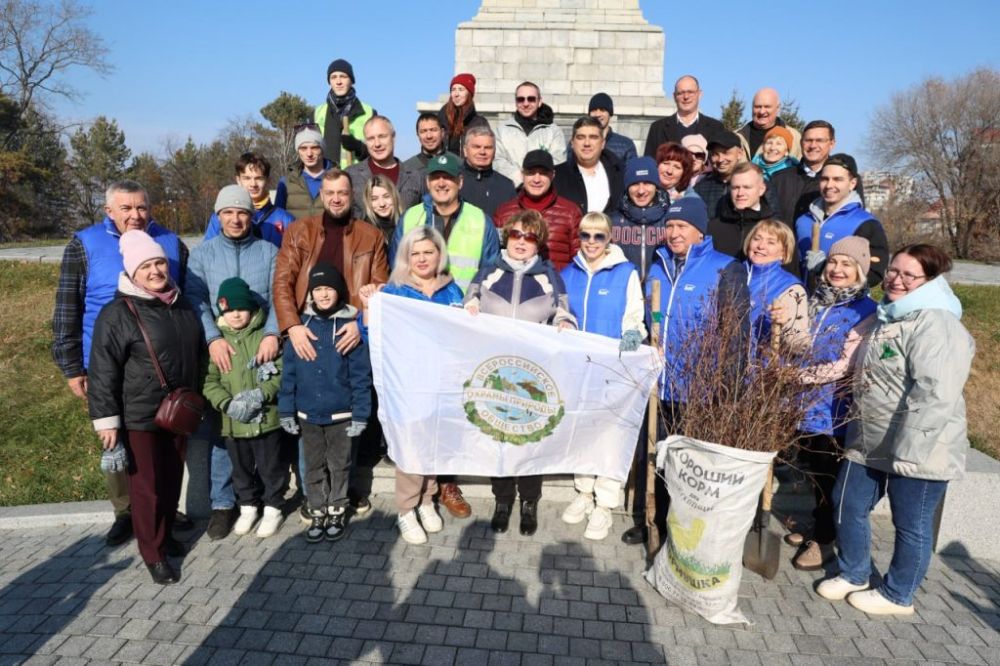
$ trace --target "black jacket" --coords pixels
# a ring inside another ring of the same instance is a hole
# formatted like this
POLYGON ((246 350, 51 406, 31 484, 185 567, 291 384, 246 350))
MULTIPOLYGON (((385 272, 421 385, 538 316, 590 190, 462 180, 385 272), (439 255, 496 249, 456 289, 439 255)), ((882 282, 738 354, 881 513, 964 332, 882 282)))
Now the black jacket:
POLYGON ((463 119, 463 125, 464 129, 461 135, 454 137, 450 136, 450 127, 447 116, 447 103, 438 111, 438 117, 443 130, 443 143, 447 151, 451 152, 458 156, 463 157, 465 132, 472 127, 479 126, 491 129, 490 125, 487 119, 476 111, 474 104, 470 104, 463 119))
POLYGON ((708 234, 712 236, 715 249, 742 261, 747 257, 743 251, 744 244, 751 230, 759 221, 767 219, 777 219, 787 227, 791 235, 793 254, 791 261, 783 265, 784 269, 796 277, 800 276, 800 261, 797 247, 794 241, 795 237, 794 229, 774 212, 766 198, 761 199, 760 210, 747 209, 735 210, 731 198, 727 196, 720 201, 717 210, 717 217, 709 221, 708 234))
MULTIPOLYGON (((556 166, 553 184, 558 195, 576 203, 584 214, 588 211, 586 187, 580 172, 573 153, 569 152, 566 162, 556 166)), ((615 211, 620 203, 624 190, 624 164, 612 153, 605 148, 601 154, 600 159, 609 180, 609 187, 610 195, 603 212, 609 215, 615 211)))
MULTIPOLYGON (((96 321, 88 377, 88 400, 90 417, 95 421, 117 416, 120 420, 118 427, 142 431, 153 431, 155 414, 166 392, 162 389, 135 316, 128 307, 125 299, 130 298, 140 315, 170 388, 188 387, 200 392, 203 364, 207 356, 202 328, 198 317, 181 295, 170 305, 142 293, 123 277, 114 300, 102 309, 96 321)), ((100 429, 117 427, 112 423, 94 424, 100 429)))
MULTIPOLYGON (((781 219, 793 223, 802 215, 809 213, 809 205, 820 196, 819 189, 819 177, 810 175, 806 172, 803 164, 799 163, 796 167, 782 170, 774 174, 768 184, 768 195, 777 207, 781 219)), ((855 190, 864 204, 864 197, 862 181, 859 177, 855 190)))
POLYGON ((491 167, 483 170, 479 170, 464 161, 462 170, 463 184, 460 193, 461 199, 473 204, 486 212, 491 218, 495 216, 495 211, 499 205, 516 197, 517 193, 515 186, 511 180, 491 167))
POLYGON ((644 152, 645 156, 654 157, 657 149, 661 144, 669 142, 679 143, 683 137, 695 134, 701 134, 708 142, 726 131, 725 127, 722 122, 712 117, 699 113, 699 118, 689 127, 682 125, 677 119, 676 113, 667 117, 654 121, 650 127, 647 137, 644 152))

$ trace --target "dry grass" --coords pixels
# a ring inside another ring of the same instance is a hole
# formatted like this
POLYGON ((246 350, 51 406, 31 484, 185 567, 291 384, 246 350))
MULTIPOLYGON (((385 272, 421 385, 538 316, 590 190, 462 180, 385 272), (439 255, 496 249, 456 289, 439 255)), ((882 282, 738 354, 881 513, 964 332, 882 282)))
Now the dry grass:
POLYGON ((965 390, 970 441, 974 447, 995 458, 1000 459, 1000 434, 997 427, 1000 422, 1000 287, 968 286, 955 286, 954 290, 962 302, 964 310, 963 322, 975 339, 977 347, 971 374, 965 390))

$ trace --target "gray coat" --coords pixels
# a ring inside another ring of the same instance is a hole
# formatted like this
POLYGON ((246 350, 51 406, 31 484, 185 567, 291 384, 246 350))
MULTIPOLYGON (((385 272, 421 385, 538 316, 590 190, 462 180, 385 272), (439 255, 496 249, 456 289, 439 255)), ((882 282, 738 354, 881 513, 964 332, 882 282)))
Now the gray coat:
MULTIPOLYGON (((420 202, 422 195, 426 192, 425 177, 423 171, 414 166, 412 162, 403 162, 398 160, 400 165, 399 179, 396 186, 404 211, 420 202)), ((364 194, 365 186, 372 177, 372 173, 368 159, 349 166, 346 171, 350 176, 352 184, 352 216, 356 219, 366 219, 364 205, 364 194)))
POLYGON ((930 480, 951 480, 963 476, 968 442, 965 404, 963 392, 975 350, 974 340, 960 321, 961 306, 943 277, 940 276, 893 303, 882 302, 878 308, 879 324, 863 344, 858 357, 863 359, 854 379, 854 405, 846 439, 847 459, 874 469, 902 476, 930 480))

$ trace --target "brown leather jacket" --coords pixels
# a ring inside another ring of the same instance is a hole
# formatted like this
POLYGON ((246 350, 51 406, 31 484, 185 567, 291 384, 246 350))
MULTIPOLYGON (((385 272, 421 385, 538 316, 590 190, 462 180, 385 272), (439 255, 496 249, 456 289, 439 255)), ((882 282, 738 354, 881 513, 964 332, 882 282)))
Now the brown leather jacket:
MULTIPOLYGON (((297 220, 286 228, 277 259, 274 275, 272 296, 280 330, 284 333, 291 327, 301 323, 300 314, 306 305, 308 288, 308 274, 317 262, 324 238, 322 214, 297 220)), ((344 254, 345 279, 350 291, 350 304, 361 310, 360 287, 370 283, 386 283, 388 278, 388 264, 383 235, 376 227, 365 221, 354 219, 345 227, 343 244, 344 254)))

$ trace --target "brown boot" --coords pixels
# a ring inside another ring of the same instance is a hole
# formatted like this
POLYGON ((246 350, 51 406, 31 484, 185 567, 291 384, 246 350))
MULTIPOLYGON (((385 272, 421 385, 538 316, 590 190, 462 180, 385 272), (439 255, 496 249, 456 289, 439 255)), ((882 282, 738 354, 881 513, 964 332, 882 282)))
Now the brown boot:
POLYGON ((794 568, 805 571, 813 571, 822 569, 824 563, 833 558, 834 554, 832 544, 820 544, 816 541, 810 540, 802 547, 792 561, 794 568))
POLYGON ((456 483, 445 483, 440 485, 440 502, 449 512, 453 517, 462 519, 467 518, 471 515, 471 507, 464 498, 460 489, 456 483))

